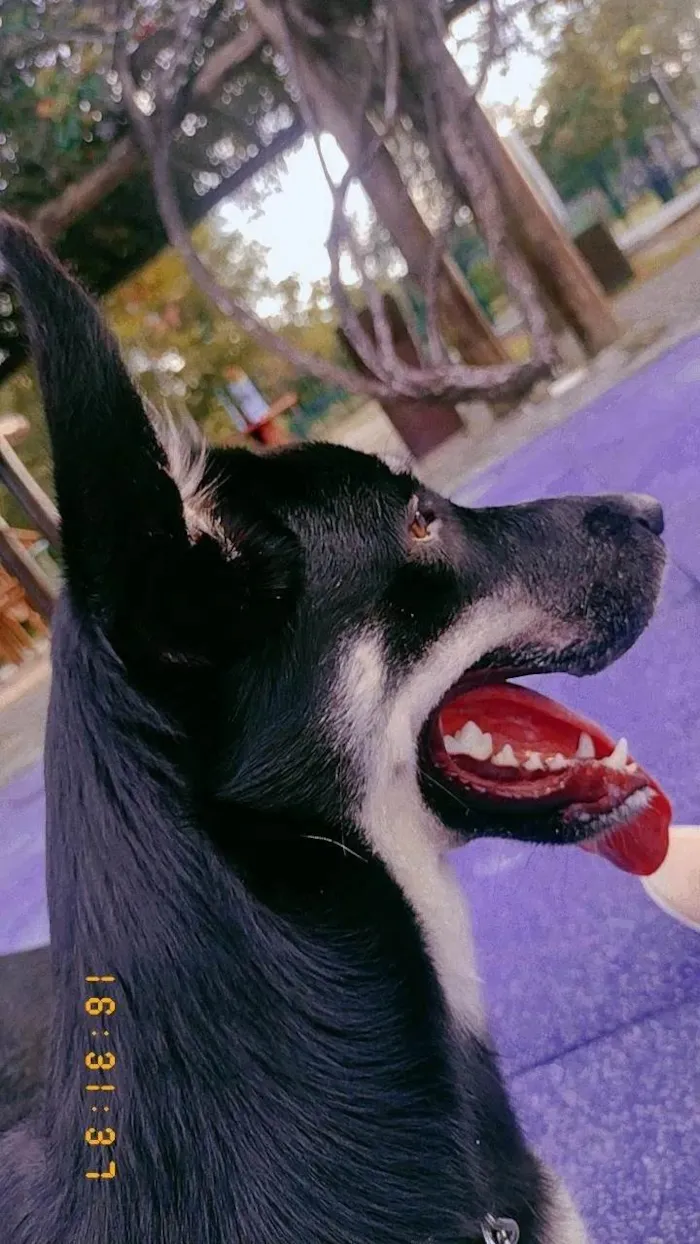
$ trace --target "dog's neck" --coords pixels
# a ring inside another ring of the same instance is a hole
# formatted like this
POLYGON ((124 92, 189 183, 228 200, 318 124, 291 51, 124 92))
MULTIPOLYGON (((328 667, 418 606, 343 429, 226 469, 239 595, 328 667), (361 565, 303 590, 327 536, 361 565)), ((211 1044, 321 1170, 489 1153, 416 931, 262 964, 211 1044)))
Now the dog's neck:
MULTIPOLYGON (((244 876, 220 855, 193 816, 168 755, 174 743, 163 723, 133 719, 142 709, 111 669, 84 650, 58 666, 48 741, 48 883, 57 1007, 53 1028, 46 1104, 48 1172, 54 1214, 70 1214, 96 1238, 155 1238, 162 1229, 175 1244, 197 1238, 204 1204, 212 1241, 327 1239, 350 1240, 357 1209, 348 1204, 347 1232, 339 1219, 338 1190, 327 1185, 341 1153, 358 1202, 376 1207, 376 1222, 391 1211, 393 1171, 367 1170, 357 1158, 368 1146, 381 1153, 378 1133, 395 1113, 408 1165, 421 1153, 422 1186, 412 1206, 406 1190, 407 1230, 427 1239, 445 1201, 444 1171, 460 1168, 454 1157, 457 1093, 450 1087, 451 1025, 414 913, 380 860, 351 857, 311 833, 306 845, 306 887, 289 902, 289 869, 299 868, 298 845, 244 860, 244 876), (286 1207, 275 1200, 275 1167, 304 1181, 308 1225, 285 1221, 286 1207), (115 1127, 117 1177, 112 1183, 87 1182, 87 1169, 108 1169, 109 1148, 87 1146, 84 1133, 91 1127, 115 1127), (85 1000, 105 993, 117 1002, 114 1015, 88 1015, 85 1000), (110 1074, 85 1069, 89 1051, 117 1056, 110 1074), (426 1091, 443 1100, 441 1110, 426 1115, 421 1102, 426 1091), (115 981, 100 988, 86 977, 112 975, 115 981), (114 1090, 86 1090, 86 1083, 112 1083, 114 1090), (80 679, 90 679, 90 695, 80 698, 80 679), (264 894, 255 878, 265 875, 264 894)), ((465 1158, 454 1203, 479 1199, 465 1197, 469 1162, 465 1158)))

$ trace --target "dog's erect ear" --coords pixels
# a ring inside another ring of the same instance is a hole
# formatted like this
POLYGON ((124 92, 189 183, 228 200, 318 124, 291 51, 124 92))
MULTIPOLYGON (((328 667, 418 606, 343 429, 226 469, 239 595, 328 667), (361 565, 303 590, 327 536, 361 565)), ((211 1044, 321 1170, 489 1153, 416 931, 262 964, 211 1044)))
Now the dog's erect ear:
MULTIPOLYGON (((215 630, 235 618, 212 618, 212 610, 226 602, 238 623, 255 590, 271 589, 278 597, 280 585, 276 568, 251 564, 252 547, 237 549, 235 526, 245 531, 244 520, 225 529, 213 510, 214 484, 207 447, 196 430, 181 431, 150 415, 129 377, 116 344, 92 301, 23 223, 0 213, 0 279, 8 278, 20 297, 29 342, 39 376, 51 440, 67 583, 74 600, 99 620, 113 637, 171 649, 174 655, 197 653, 205 626, 215 630)), ((262 541, 248 531, 260 554, 262 541)))

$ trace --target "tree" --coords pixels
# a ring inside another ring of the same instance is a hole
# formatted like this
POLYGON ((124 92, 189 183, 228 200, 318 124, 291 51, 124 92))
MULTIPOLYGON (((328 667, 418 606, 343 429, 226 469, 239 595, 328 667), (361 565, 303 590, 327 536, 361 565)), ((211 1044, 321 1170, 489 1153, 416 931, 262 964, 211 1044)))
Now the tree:
MULTIPOLYGON (((246 21, 253 23, 287 64, 306 125, 318 141, 322 122, 334 111, 342 132, 353 114, 358 119, 352 136, 340 138, 351 166, 338 187, 327 176, 335 206, 329 242, 332 293, 348 338, 366 373, 353 375, 286 342, 284 353, 295 366, 311 370, 331 384, 340 383, 379 398, 441 396, 448 398, 522 391, 555 360, 554 344, 529 269, 508 239, 505 221, 498 210, 499 186, 483 161, 471 179, 471 163, 459 146, 463 192, 479 200, 482 228, 522 306, 533 335, 533 357, 521 367, 500 361, 479 370, 454 361, 441 334, 437 290, 441 261, 442 230, 421 275, 429 313, 428 345, 417 366, 406 364, 397 354, 379 292, 361 242, 354 233, 345 210, 348 186, 377 160, 398 125, 402 79, 409 73, 418 98, 435 92, 435 65, 427 61, 419 70, 411 60, 432 42, 444 52, 445 20, 439 0, 434 0, 426 13, 417 0, 398 6, 358 2, 317 10, 312 4, 269 7, 263 0, 248 0, 246 21), (343 259, 350 259, 372 313, 373 333, 364 329, 343 277, 343 259)), ((203 10, 183 4, 171 28, 167 59, 149 67, 147 79, 134 72, 134 50, 126 37, 118 38, 116 59, 126 103, 135 132, 150 162, 159 209, 171 242, 182 252, 193 276, 218 305, 262 345, 279 350, 281 342, 258 317, 223 289, 192 247, 171 174, 169 149, 191 95, 198 55, 214 29, 220 8, 216 0, 203 10)), ((454 143, 451 154, 442 150, 440 164, 449 164, 458 145, 454 143)), ((457 112, 451 107, 452 125, 457 124, 457 112)), ((447 98, 446 85, 437 87, 447 98)))
POLYGON ((552 56, 549 69, 535 103, 534 115, 536 120, 545 114, 540 127, 535 125, 534 133, 539 157, 545 169, 565 197, 571 197, 593 183, 602 189, 615 214, 622 215, 623 210, 612 189, 611 180, 618 158, 615 144, 624 134, 624 115, 622 106, 627 88, 626 75, 591 45, 589 40, 572 22, 564 28, 560 44, 552 56))
MULTIPOLYGON (((260 373, 265 387, 278 388, 280 368, 277 364, 277 376, 270 374, 269 360, 260 358, 260 351, 229 321, 222 317, 191 279, 178 253, 168 249, 111 293, 104 304, 107 314, 142 388, 152 399, 185 405, 198 422, 207 423, 214 435, 228 426, 218 398, 227 368, 235 364, 252 374, 260 373)), ((224 234, 210 221, 194 230, 197 246, 231 289, 255 303, 273 292, 266 271, 264 249, 234 233, 224 234)))
POLYGON ((128 128, 119 101, 115 75, 110 74, 104 21, 100 21, 98 5, 48 4, 41 18, 39 7, 20 0, 3 0, 0 51, 0 184, 3 206, 10 211, 15 206, 27 215, 104 160, 113 140, 128 128))
MULTIPOLYGON (((279 356, 263 350, 233 322, 221 314, 191 278, 178 252, 169 249, 111 294, 106 301, 106 312, 142 388, 156 401, 182 403, 197 422, 204 424, 214 439, 233 430, 220 398, 227 370, 236 366, 252 377, 266 398, 272 401, 288 389, 297 389, 302 378, 279 356)), ((321 282, 313 288, 308 299, 302 298, 298 279, 291 277, 276 286, 268 279, 265 248, 245 240, 239 232, 224 232, 212 221, 201 224, 193 236, 199 252, 218 274, 226 288, 253 305, 273 301, 278 304, 271 321, 284 339, 297 342, 327 358, 340 358, 327 290, 321 282)))
MULTIPOLYGON (((265 40, 269 32, 256 24, 254 10, 220 0, 200 0, 197 6, 183 0, 154 0, 146 6, 135 0, 109 0, 102 4, 56 0, 35 9, 19 0, 4 0, 0 116, 5 152, 10 158, 3 205, 20 207, 24 215, 41 202, 42 169, 48 170, 47 183, 60 192, 82 171, 109 164, 111 153, 100 162, 102 139, 125 131, 124 99, 137 101, 130 117, 143 141, 146 118, 158 125, 167 113, 170 124, 160 128, 157 145, 168 149, 168 178, 181 223, 186 231, 204 200, 237 179, 239 167, 255 161, 288 132, 299 132, 300 111, 309 123, 288 43, 265 40), (129 47, 118 77, 114 72, 115 38, 129 47), (58 135, 61 150, 58 159, 50 143, 58 135)), ((489 371, 477 372, 452 363, 445 349, 439 363, 432 358, 428 376, 412 376, 395 355, 391 377, 387 372, 387 352, 375 353, 373 373, 385 379, 369 382, 302 348, 300 338, 287 342, 246 308, 238 307, 240 326, 271 349, 280 349, 297 369, 313 368, 330 383, 343 382, 377 393, 390 381, 421 392, 446 385, 439 373, 448 368, 450 394, 497 385, 523 389, 545 365, 535 360, 520 370, 500 361, 489 371)), ((109 288, 116 248, 125 250, 127 270, 150 258, 165 238, 145 186, 118 185, 119 202, 95 231, 79 229, 60 239, 60 251, 98 292, 109 288), (102 250, 108 263, 94 264, 102 250)), ((337 24, 341 38, 353 22, 368 22, 379 58, 399 50, 395 40, 384 30, 381 6, 357 1, 331 10, 289 5, 297 51, 312 29, 314 42, 337 24)), ((341 297, 341 281, 334 292, 342 314, 353 319, 351 303, 341 297)), ((373 67, 372 78, 381 80, 381 66, 373 67)), ((525 300, 531 299, 529 282, 523 282, 525 300)), ((365 67, 371 69, 369 45, 364 55, 365 67)), ((139 166, 130 155, 129 174, 139 166)), ((228 291, 228 313, 236 309, 228 291)), ((358 41, 345 39, 351 50, 358 41)))
MULTIPOLYGON (((135 183, 140 167, 135 139, 148 160, 156 205, 140 181, 139 219, 146 227, 131 228, 134 212, 121 199, 104 225, 111 257, 123 239, 130 268, 138 266, 138 242, 144 236, 159 243, 154 206, 165 234, 181 253, 196 284, 262 348, 278 351, 296 368, 375 397, 438 397, 451 401, 472 396, 517 397, 558 361, 549 317, 537 291, 543 288, 593 352, 615 339, 617 329, 600 289, 564 233, 553 224, 516 169, 510 167, 445 43, 449 16, 470 6, 471 0, 352 0, 329 4, 308 0, 239 0, 109 0, 101 5, 52 0, 27 18, 32 30, 15 32, 10 56, 31 91, 45 56, 55 78, 66 48, 77 78, 88 50, 111 93, 110 107, 123 125, 123 105, 132 130, 98 167, 103 170, 117 154, 135 183), (366 374, 356 375, 284 338, 218 281, 192 246, 190 228, 207 199, 240 182, 280 139, 284 146, 302 123, 317 139, 324 124, 337 137, 350 162, 348 172, 332 190, 336 207, 330 239, 332 298, 366 374), (354 179, 375 185, 370 195, 383 201, 378 213, 421 286, 427 310, 425 346, 418 366, 408 365, 396 354, 370 257, 346 212, 347 191, 354 179), (520 303, 532 339, 532 354, 522 366, 512 364, 442 251, 453 211, 472 209, 478 229, 514 298, 520 303), (444 216, 431 234, 417 214, 390 148, 401 127, 413 123, 440 184, 444 216), (456 359, 443 333, 456 308, 467 329, 459 345, 478 367, 456 359), (357 286, 373 315, 374 332, 365 332, 356 313, 357 286)), ((501 48, 502 12, 510 3, 488 0, 484 38, 487 60, 501 48)), ((76 267, 92 265, 99 250, 93 231, 76 267)), ((108 288, 110 272, 89 273, 89 284, 100 291, 108 288)), ((56 210, 48 216, 52 236, 64 229, 67 217, 56 210)), ((51 109, 60 84, 54 79, 41 108, 51 109)), ((73 230, 59 241, 81 250, 73 230)), ((20 12, 19 0, 7 0, 10 9, 20 12)), ((47 227, 44 207, 38 224, 47 227)))
MULTIPOLYGON (((190 277, 179 254, 169 248, 108 295, 104 309, 143 391, 159 406, 184 406, 215 440, 234 431, 220 398, 227 369, 236 365, 249 374, 270 402, 289 389, 306 391, 308 382, 278 356, 262 350, 214 307, 190 277)), ((219 274, 229 289, 252 303, 273 299, 278 303, 273 322, 281 334, 329 358, 340 356, 327 288, 321 283, 313 288, 309 300, 301 297, 298 282, 292 278, 276 288, 268 278, 265 249, 244 239, 238 232, 223 232, 216 222, 208 221, 197 227, 194 238, 199 251, 219 274)), ((29 419, 31 432, 19 449, 22 459, 45 491, 52 492, 50 453, 41 405, 29 369, 22 369, 0 388, 0 414, 19 413, 29 419)), ((24 522, 20 511, 0 489, 0 508, 11 521, 24 522)))
POLYGON ((653 74, 660 74, 673 82, 674 94, 687 101, 696 87, 690 68, 700 41, 700 26, 690 0, 675 0, 663 6, 652 0, 576 0, 567 6, 565 20, 545 8, 535 19, 549 37, 548 69, 533 107, 530 134, 545 168, 565 195, 573 195, 591 183, 599 186, 607 196, 615 213, 622 210, 612 187, 612 176, 618 167, 621 149, 644 155, 644 136, 649 127, 670 125, 669 111, 654 88, 653 74))
MULTIPOLYGON (((114 62, 114 41, 123 6, 115 0, 57 0, 31 5, 22 0, 1 0, 0 61, 0 199, 3 209, 29 218, 96 295, 103 294, 158 254, 167 241, 142 155, 131 139, 114 62)), ((205 216, 223 196, 242 188, 248 203, 258 203, 278 177, 286 153, 302 137, 304 126, 288 90, 284 67, 261 53, 253 66, 249 62, 261 40, 242 33, 238 16, 230 16, 220 26, 221 41, 208 58, 192 99, 205 113, 186 114, 172 145, 172 174, 184 218, 190 226, 205 216)), ((135 71, 148 73, 148 63, 165 51, 158 21, 174 17, 172 3, 142 5, 131 32, 140 39, 133 58, 135 71)), ((0 383, 23 358, 12 317, 3 316, 0 327, 0 383)))

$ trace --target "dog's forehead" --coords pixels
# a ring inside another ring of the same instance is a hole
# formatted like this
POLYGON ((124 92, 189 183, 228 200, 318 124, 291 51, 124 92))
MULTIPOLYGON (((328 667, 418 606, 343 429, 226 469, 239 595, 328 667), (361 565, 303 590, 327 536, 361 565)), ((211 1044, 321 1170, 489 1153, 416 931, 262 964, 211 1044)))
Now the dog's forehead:
POLYGON ((270 481, 272 500, 276 508, 286 510, 288 514, 311 514, 332 519, 340 513, 347 518, 358 513, 378 517, 384 509, 408 501, 418 485, 408 473, 398 474, 377 457, 341 446, 329 444, 307 444, 293 447, 271 455, 263 461, 264 470, 270 481))

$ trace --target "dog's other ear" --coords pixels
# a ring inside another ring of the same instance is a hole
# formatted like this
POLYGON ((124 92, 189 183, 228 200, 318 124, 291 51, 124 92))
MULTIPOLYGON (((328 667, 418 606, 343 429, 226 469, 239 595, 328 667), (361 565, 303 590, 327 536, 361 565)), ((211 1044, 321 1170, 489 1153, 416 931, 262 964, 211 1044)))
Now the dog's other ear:
MULTIPOLYGON (((207 630, 228 631, 229 641, 262 596, 279 600, 283 565, 275 556, 275 538, 266 544, 252 514, 248 530, 243 515, 226 530, 212 510, 214 483, 207 446, 195 429, 185 433, 149 415, 126 370, 116 343, 92 301, 23 223, 0 214, 0 278, 7 276, 19 295, 29 342, 39 377, 51 440, 67 584, 73 601, 99 621, 119 647, 154 646, 176 657, 199 656, 207 630), (237 528, 247 548, 237 547, 237 528)), ((277 545, 284 544, 284 533, 277 533, 277 545)))

